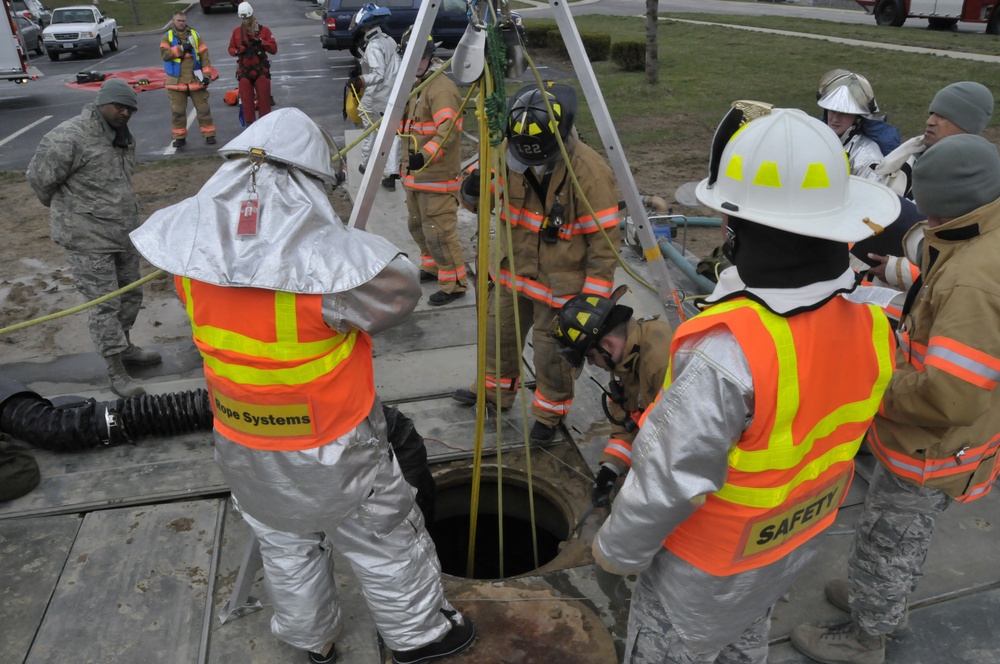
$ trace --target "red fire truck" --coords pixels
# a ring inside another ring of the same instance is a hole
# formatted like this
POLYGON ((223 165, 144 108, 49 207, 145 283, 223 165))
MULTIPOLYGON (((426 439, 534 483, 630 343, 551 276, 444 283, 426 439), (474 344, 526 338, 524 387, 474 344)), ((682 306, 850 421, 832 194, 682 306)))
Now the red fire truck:
POLYGON ((960 21, 974 23, 985 23, 987 34, 1000 34, 1000 4, 995 0, 855 0, 868 12, 873 14, 878 25, 902 26, 908 17, 927 19, 930 29, 949 30, 960 21))
POLYGON ((36 68, 30 65, 25 46, 20 37, 15 20, 12 15, 8 0, 0 0, 2 12, 0 19, 0 80, 11 80, 17 83, 23 83, 40 78, 43 74, 36 68))

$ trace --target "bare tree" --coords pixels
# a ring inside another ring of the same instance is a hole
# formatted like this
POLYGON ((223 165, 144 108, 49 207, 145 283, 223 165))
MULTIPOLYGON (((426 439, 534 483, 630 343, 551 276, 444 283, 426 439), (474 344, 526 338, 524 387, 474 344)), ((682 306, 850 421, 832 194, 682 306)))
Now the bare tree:
POLYGON ((646 30, 646 50, 645 65, 646 83, 652 85, 658 83, 658 0, 646 0, 646 17, 647 21, 646 30))

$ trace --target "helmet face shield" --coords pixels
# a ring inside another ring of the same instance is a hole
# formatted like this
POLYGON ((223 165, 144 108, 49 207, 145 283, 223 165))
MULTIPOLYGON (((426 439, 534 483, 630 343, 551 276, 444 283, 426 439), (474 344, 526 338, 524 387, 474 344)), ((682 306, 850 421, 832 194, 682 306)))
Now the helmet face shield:
POLYGON ((871 84, 864 76, 845 70, 832 70, 821 79, 817 94, 818 105, 824 109, 844 113, 863 115, 872 115, 880 112, 871 84))
POLYGON ((352 19, 349 29, 352 30, 359 28, 365 29, 379 25, 386 22, 391 15, 391 10, 387 7, 380 7, 370 1, 361 7, 352 19))

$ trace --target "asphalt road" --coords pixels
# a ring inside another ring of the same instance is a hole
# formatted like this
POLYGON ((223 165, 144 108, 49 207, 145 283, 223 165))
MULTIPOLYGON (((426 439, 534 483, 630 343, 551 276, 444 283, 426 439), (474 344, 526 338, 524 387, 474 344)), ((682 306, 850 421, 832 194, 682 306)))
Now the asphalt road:
MULTIPOLYGON (((79 71, 113 72, 163 66, 158 52, 162 30, 146 34, 120 37, 120 50, 103 58, 81 55, 64 55, 55 63, 45 56, 31 60, 46 76, 32 83, 19 85, 2 81, 0 87, 0 170, 25 170, 42 136, 61 122, 78 114, 83 106, 94 99, 94 92, 67 87, 79 71)), ((278 107, 293 105, 300 108, 337 138, 352 124, 342 118, 342 90, 354 58, 346 51, 325 51, 319 43, 320 21, 307 15, 316 11, 315 4, 302 0, 255 0, 254 7, 260 22, 272 29, 278 42, 278 53, 272 57, 272 92, 278 107)), ((235 86, 235 59, 228 55, 229 37, 239 21, 234 11, 204 15, 197 4, 189 12, 189 24, 198 30, 221 77, 210 88, 210 103, 220 146, 241 132, 237 107, 225 105, 222 92, 235 86)), ((169 103, 165 89, 140 93, 139 111, 129 123, 136 140, 139 160, 153 161, 173 155, 169 103)), ((176 152, 186 155, 211 155, 216 148, 203 143, 190 105, 188 144, 176 152)))
MULTIPOLYGON (((41 137, 59 123, 79 113, 82 106, 92 100, 94 93, 65 86, 81 71, 112 72, 162 66, 158 48, 162 30, 152 30, 147 34, 120 37, 120 50, 104 58, 70 55, 52 63, 45 55, 32 61, 45 75, 44 79, 24 85, 0 83, 0 170, 25 170, 41 137)), ((337 138, 353 126, 341 117, 342 89, 353 60, 347 51, 324 51, 319 42, 321 26, 315 6, 310 0, 255 0, 254 4, 259 20, 273 30, 280 50, 272 59, 272 92, 278 107, 292 105, 301 109, 337 138)), ((227 106, 222 99, 224 90, 235 87, 235 61, 227 52, 229 37, 238 20, 234 12, 203 15, 196 3, 189 13, 189 23, 199 31, 221 76, 212 84, 210 101, 220 146, 241 132, 236 107, 227 106)), ((659 0, 659 11, 793 16, 849 23, 873 23, 872 17, 861 10, 829 6, 833 0, 815 0, 815 6, 805 2, 734 2, 726 0, 659 0)), ((139 160, 148 162, 170 157, 176 152, 171 146, 169 104, 165 89, 141 93, 139 100, 140 108, 130 125, 137 139, 139 160)), ((584 0, 573 5, 573 14, 645 15, 645 0, 584 0)), ((201 140, 193 110, 189 105, 189 137, 187 145, 179 151, 188 156, 213 154, 213 149, 201 140)), ((524 17, 551 16, 548 6, 520 11, 524 17)), ((926 21, 909 19, 904 29, 926 27, 926 21)), ((959 31, 982 31, 982 25, 958 24, 959 31)), ((550 71, 546 76, 556 78, 564 73, 550 71)))

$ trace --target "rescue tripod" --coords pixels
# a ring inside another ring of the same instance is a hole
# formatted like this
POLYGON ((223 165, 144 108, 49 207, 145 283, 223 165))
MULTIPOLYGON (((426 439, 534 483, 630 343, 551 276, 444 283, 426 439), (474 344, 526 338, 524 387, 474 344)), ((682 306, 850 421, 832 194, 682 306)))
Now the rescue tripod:
MULTIPOLYGON (((646 260, 652 269, 656 289, 666 313, 675 310, 682 321, 684 316, 679 296, 668 271, 666 259, 660 250, 616 131, 567 3, 562 0, 548 0, 595 122, 609 161, 631 217, 646 260)), ((440 7, 441 0, 430 0, 421 4, 396 78, 390 93, 390 99, 372 148, 372 155, 361 181, 358 199, 353 207, 348 227, 364 229, 380 184, 379 180, 400 121, 432 26, 440 7)), ((256 573, 263 565, 257 539, 251 534, 231 596, 221 610, 219 619, 222 624, 262 609, 260 601, 250 596, 256 573)), ((478 488, 478 461, 481 457, 481 427, 477 427, 475 487, 478 488)), ((475 537, 474 525, 470 537, 470 567, 475 537)), ((468 82, 468 72, 462 72, 463 83, 468 82)), ((481 399, 476 409, 485 408, 481 399)), ((480 238, 489 236, 480 229, 480 238)), ((474 490, 474 501, 477 502, 478 492, 474 490)), ((486 166, 482 165, 484 173, 488 172, 486 166)), ((679 320, 671 320, 675 327, 679 320)), ((481 422, 482 412, 476 416, 481 422)), ((489 140, 484 135, 479 140, 489 140)))

